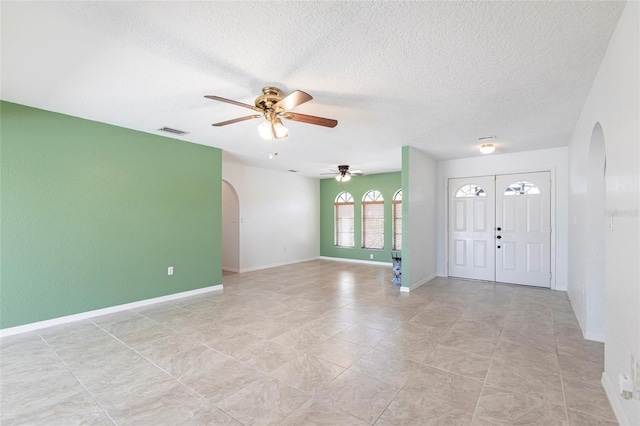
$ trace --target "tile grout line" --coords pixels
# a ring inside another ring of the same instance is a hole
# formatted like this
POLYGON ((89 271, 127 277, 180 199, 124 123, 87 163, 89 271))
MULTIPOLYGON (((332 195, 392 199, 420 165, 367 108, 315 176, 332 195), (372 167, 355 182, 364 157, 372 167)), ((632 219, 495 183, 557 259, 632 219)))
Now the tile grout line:
MULTIPOLYGON (((505 323, 508 315, 505 315, 505 319, 503 320, 501 329, 492 354, 490 364, 489 362, 489 367, 485 376, 478 400, 476 406, 472 415, 471 423, 473 424, 475 418, 478 412, 478 408, 480 404, 481 398, 487 384, 487 380, 489 376, 493 362, 495 358, 495 354, 497 347, 500 342, 500 338, 501 338, 505 323)), ((513 300, 513 293, 509 301, 509 307, 513 300)))
POLYGON ((382 411, 380 413, 376 418, 371 424, 371 425, 375 425, 380 418, 392 403, 393 403, 404 387, 404 384, 402 387, 398 387, 398 390, 390 400, 388 404, 386 404, 382 411))
MULTIPOLYGON (((185 384, 179 379, 172 375, 154 362, 120 339, 114 335, 109 332, 99 325, 94 323, 94 325, 102 330, 113 338, 118 341, 150 363, 155 367, 161 371, 194 394, 201 398, 209 402, 224 413, 240 423, 242 423, 230 414, 220 408, 216 403, 185 384)), ((146 318, 144 315, 138 314, 146 318)), ((201 345, 203 343, 197 342, 201 345)), ((212 349, 210 348, 207 346, 208 349, 212 349)))
POLYGON ((56 357, 65 367, 71 374, 85 391, 113 424, 116 425, 118 424, 111 416, 108 412, 100 403, 93 394, 82 381, 78 378, 74 372, 65 361, 61 359, 57 352, 38 331, 37 333, 42 341, 46 344, 48 348, 52 350, 56 357))
MULTIPOLYGON (((190 387, 184 383, 178 378, 174 376, 141 353, 123 341, 96 324, 100 328, 134 352, 146 360, 187 389, 199 397, 211 403, 217 409, 221 411, 242 425, 242 422, 220 407, 217 402, 213 401, 190 387)), ((221 355, 233 360, 233 358, 217 350, 198 340, 197 343, 221 355)), ((183 333, 166 326, 158 321, 136 312, 137 314, 149 319, 179 334, 183 334, 183 333)), ((240 388, 239 390, 227 396, 228 397, 233 395, 241 390, 240 388)), ((245 387, 260 379, 259 378, 249 383, 245 387)), ((257 372, 262 374, 260 371, 253 369, 257 372)), ((248 368, 252 367, 247 366, 248 368)))
POLYGON ((558 353, 556 336, 555 331, 555 325, 554 316, 552 311, 552 319, 554 326, 554 342, 556 349, 555 354, 556 352, 556 357, 558 361, 558 367, 561 385, 565 415, 565 419, 569 424, 569 411, 568 407, 565 393, 564 378, 562 373, 562 369, 560 366, 560 354, 558 353))

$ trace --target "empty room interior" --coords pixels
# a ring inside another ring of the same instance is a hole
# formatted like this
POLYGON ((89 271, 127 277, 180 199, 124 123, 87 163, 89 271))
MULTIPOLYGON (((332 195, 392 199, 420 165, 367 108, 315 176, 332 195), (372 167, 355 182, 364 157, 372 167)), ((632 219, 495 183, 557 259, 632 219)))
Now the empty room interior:
POLYGON ((199 425, 640 425, 640 3, 636 1, 377 1, 93 2, 4 1, 0 2, 0 424, 5 425, 199 425))

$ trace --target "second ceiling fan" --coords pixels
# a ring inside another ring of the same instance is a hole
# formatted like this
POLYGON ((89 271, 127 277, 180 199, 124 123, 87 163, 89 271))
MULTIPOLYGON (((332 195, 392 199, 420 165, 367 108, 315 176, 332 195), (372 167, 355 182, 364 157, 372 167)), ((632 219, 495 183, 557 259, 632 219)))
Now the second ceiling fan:
POLYGON ((255 99, 254 106, 244 103, 212 95, 206 95, 205 98, 228 103, 251 109, 258 113, 230 120, 212 124, 214 126, 219 127, 256 118, 264 117, 265 121, 259 127, 260 135, 267 139, 281 139, 288 136, 288 131, 284 125, 282 119, 290 120, 333 128, 338 124, 337 120, 291 112, 290 110, 313 99, 310 95, 302 91, 296 90, 284 98, 280 96, 280 89, 273 87, 266 87, 262 89, 263 94, 255 99))
POLYGON ((363 172, 359 170, 349 171, 349 165, 338 165, 338 170, 332 170, 332 173, 323 173, 324 176, 330 174, 335 175, 335 179, 340 182, 348 182, 351 178, 351 176, 364 176, 363 172))

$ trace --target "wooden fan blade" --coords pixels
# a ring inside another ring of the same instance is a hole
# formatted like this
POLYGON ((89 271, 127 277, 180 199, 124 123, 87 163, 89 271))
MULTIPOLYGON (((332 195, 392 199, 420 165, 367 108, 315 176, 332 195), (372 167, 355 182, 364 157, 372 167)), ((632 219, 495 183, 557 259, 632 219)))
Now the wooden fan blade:
POLYGON ((206 95, 205 98, 206 98, 223 102, 228 103, 247 108, 260 112, 263 112, 263 110, 253 105, 251 105, 232 100, 212 95, 206 95))
POLYGON ((251 116, 247 116, 234 119, 226 121, 213 124, 211 125, 218 127, 227 125, 252 119, 262 117, 262 115, 249 115, 251 116))
POLYGON ((283 118, 305 123, 323 126, 332 128, 339 124, 337 120, 314 116, 296 113, 288 113, 284 115, 283 114, 283 118))
POLYGON ((280 108, 284 111, 288 111, 293 108, 311 100, 312 96, 302 91, 296 90, 275 104, 273 105, 274 109, 280 108))

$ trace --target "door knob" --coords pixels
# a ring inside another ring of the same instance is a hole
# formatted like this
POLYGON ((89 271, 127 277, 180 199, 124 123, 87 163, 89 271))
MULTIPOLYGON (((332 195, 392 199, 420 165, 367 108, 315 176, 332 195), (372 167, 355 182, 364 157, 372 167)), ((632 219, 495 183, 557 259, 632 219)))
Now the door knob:
POLYGON ((503 238, 499 235, 495 238, 499 239, 503 238))
POLYGON ((501 231, 501 227, 497 227, 497 231, 501 231))

